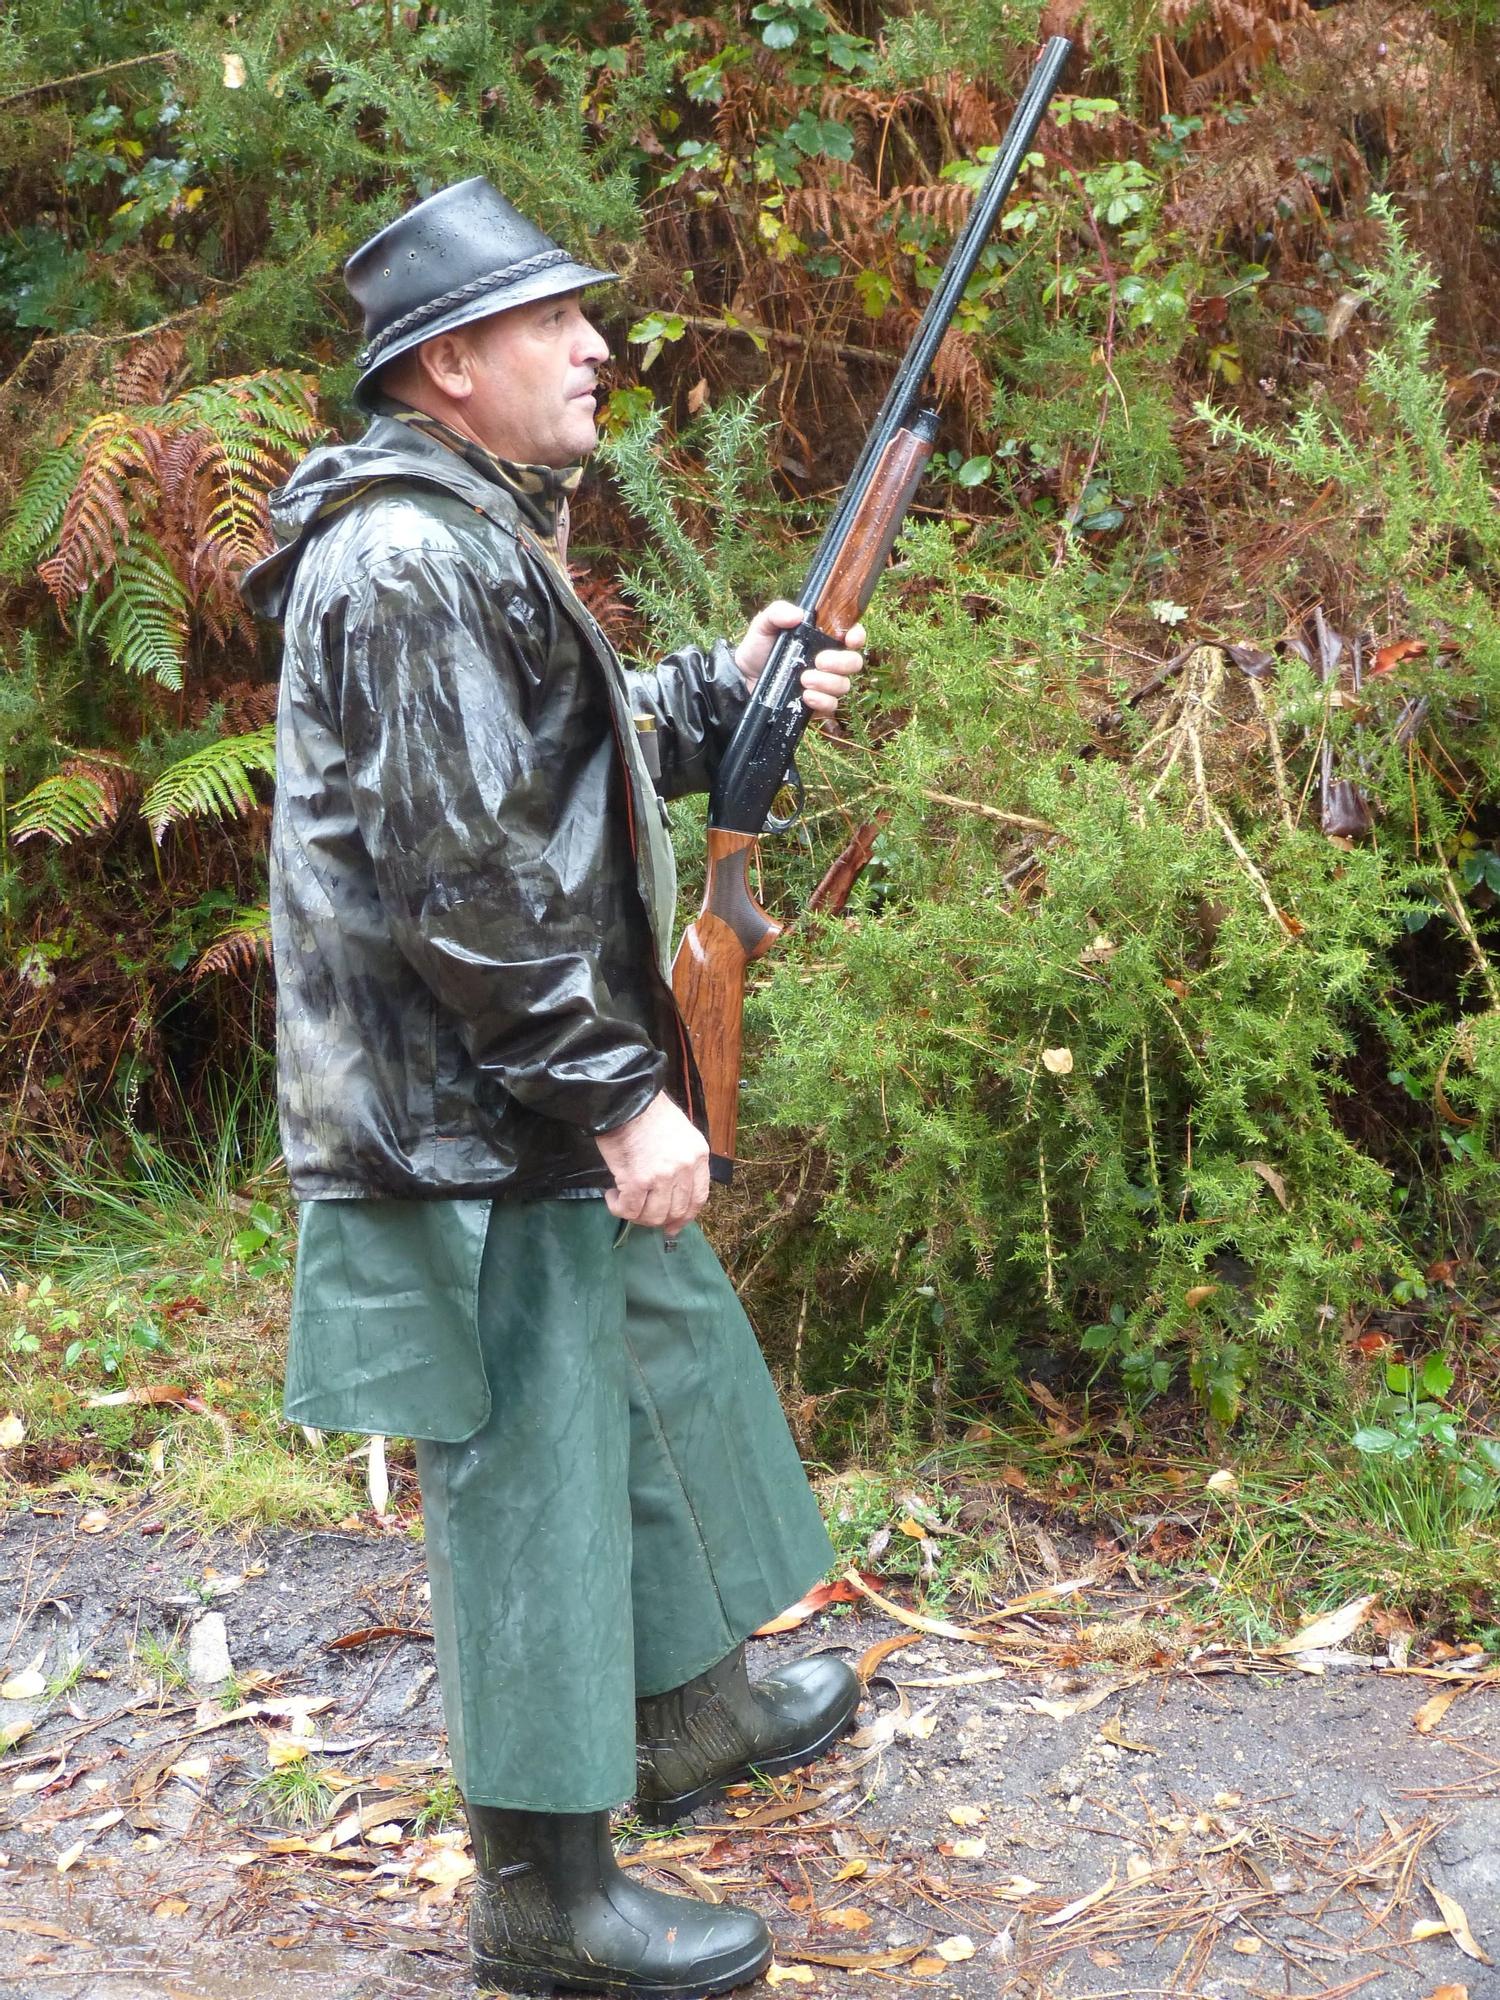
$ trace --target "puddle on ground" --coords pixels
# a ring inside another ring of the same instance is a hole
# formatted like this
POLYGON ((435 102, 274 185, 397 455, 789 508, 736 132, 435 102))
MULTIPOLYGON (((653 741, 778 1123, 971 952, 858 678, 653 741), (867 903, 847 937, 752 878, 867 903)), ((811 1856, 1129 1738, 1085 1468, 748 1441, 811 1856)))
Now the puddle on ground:
MULTIPOLYGON (((371 1941, 352 1927, 349 1941, 341 1944, 327 1934, 340 1928, 335 1911, 287 1909, 289 1932, 320 1923, 323 1933, 276 1948, 268 1943, 248 1944, 229 1936, 202 1938, 203 1913, 157 1923, 133 1906, 128 1894, 104 1894, 81 1882, 69 1887, 34 1876, 9 1882, 0 1893, 0 1992, 9 2000, 420 2000, 431 2000, 434 1993, 464 1991, 461 1949, 371 1950, 371 1941), (47 1928, 66 1931, 67 1938, 46 1935, 47 1928), (181 1940, 165 1934, 182 1929, 181 1940)), ((233 1927, 233 1909, 224 1918, 233 1927)))

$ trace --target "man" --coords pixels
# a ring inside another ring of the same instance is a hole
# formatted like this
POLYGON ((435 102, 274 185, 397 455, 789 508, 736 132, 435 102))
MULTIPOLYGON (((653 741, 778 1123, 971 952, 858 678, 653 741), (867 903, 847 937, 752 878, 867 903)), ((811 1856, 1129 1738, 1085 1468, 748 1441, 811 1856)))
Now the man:
MULTIPOLYGON (((778 630, 800 616, 784 602, 758 613, 737 647, 683 648, 651 675, 629 674, 572 590, 566 566, 566 499, 596 438, 597 376, 608 349, 581 309, 580 291, 610 276, 577 263, 478 179, 438 192, 356 251, 345 272, 369 340, 355 397, 374 417, 360 441, 314 451, 276 498, 277 551, 246 580, 251 603, 286 626, 272 866, 280 1105, 286 1158, 302 1217, 286 1395, 287 1416, 314 1425, 414 1436, 423 1502, 439 1673, 455 1775, 466 1802, 478 1870, 469 1926, 476 1977, 507 1989, 703 1994, 754 1978, 770 1959, 769 1932, 753 1913, 652 1892, 616 1869, 607 1812, 635 1792, 639 1816, 669 1824, 749 1773, 806 1763, 848 1731, 860 1691, 848 1665, 824 1655, 750 1684, 743 1640, 825 1571, 831 1550, 751 1331, 695 1221, 709 1190, 696 1072, 667 977, 675 882, 662 798, 705 788, 778 630)), ((808 707, 831 714, 860 664, 858 629, 804 676, 808 707)))

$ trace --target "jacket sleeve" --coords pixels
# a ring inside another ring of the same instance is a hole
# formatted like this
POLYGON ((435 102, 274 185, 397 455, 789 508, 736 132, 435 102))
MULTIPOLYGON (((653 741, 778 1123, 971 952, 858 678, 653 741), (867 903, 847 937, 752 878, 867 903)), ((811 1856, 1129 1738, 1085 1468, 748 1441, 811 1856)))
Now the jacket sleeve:
POLYGON ((666 799, 709 789, 719 760, 748 701, 748 687, 727 642, 720 640, 709 651, 689 646, 669 655, 654 672, 631 672, 628 677, 635 714, 654 720, 661 768, 656 778, 657 791, 666 799))
POLYGON ((462 561, 430 550, 388 560, 365 581, 335 634, 323 625, 356 820, 373 862, 379 900, 397 946, 455 1021, 476 1065, 526 1108, 592 1133, 611 1131, 645 1109, 663 1083, 667 1062, 636 1025, 615 1012, 597 967, 599 941, 560 877, 567 859, 557 767, 531 732, 529 695, 545 665, 496 599, 462 561))

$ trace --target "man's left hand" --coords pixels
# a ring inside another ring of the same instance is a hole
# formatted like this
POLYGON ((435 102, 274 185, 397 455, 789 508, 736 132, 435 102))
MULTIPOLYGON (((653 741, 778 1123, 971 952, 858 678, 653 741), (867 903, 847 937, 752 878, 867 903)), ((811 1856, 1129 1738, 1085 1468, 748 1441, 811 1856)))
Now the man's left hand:
MULTIPOLYGON (((861 669, 866 635, 862 624, 856 624, 847 631, 843 647, 821 649, 801 676, 805 706, 816 715, 832 716, 849 692, 852 679, 861 669)), ((735 652, 735 659, 748 684, 753 688, 780 633, 803 622, 804 610, 787 600, 776 600, 756 614, 735 652)))

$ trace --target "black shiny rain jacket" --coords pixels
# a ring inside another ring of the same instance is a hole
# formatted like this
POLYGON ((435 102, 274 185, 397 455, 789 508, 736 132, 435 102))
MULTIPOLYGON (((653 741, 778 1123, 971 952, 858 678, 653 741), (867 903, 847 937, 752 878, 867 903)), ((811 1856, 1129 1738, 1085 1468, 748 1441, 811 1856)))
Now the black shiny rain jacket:
POLYGON ((255 611, 285 623, 270 877, 282 1141, 298 1198, 541 1198, 611 1185, 592 1136, 626 1123, 664 1087, 696 1117, 697 1081, 667 975, 675 881, 661 798, 704 789, 746 700, 729 647, 676 652, 653 675, 628 672, 571 589, 549 542, 564 481, 529 494, 386 413, 355 443, 314 450, 272 503, 279 550, 248 574, 244 592, 255 611))

